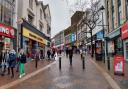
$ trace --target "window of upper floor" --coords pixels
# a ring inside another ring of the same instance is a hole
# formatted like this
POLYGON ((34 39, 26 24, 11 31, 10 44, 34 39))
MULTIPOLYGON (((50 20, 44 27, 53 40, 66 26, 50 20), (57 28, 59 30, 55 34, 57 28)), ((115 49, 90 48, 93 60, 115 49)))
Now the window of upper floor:
POLYGON ((51 34, 51 29, 47 24, 47 34, 51 35, 49 34, 51 34))
POLYGON ((115 17, 115 12, 114 8, 115 0, 112 0, 112 5, 111 3, 112 7, 111 5, 112 9, 112 29, 114 30, 115 17))
POLYGON ((122 23, 122 15, 121 4, 121 0, 118 0, 118 25, 120 26, 122 23))
POLYGON ((39 25, 39 29, 42 33, 43 31, 43 29, 44 27, 42 23, 40 23, 39 25))
POLYGON ((126 18, 128 21, 128 0, 126 0, 126 18))
POLYGON ((30 15, 28 15, 28 22, 31 24, 33 24, 34 17, 33 17, 30 15))
POLYGON ((30 7, 33 11, 33 0, 29 0, 29 9, 30 7))
POLYGON ((14 22, 13 18, 14 14, 15 14, 14 9, 15 11, 15 0, 0 0, 0 20, 1 22, 6 24, 9 25, 13 26, 13 20, 14 22))
POLYGON ((40 18, 42 21, 43 12, 41 8, 40 11, 40 18))

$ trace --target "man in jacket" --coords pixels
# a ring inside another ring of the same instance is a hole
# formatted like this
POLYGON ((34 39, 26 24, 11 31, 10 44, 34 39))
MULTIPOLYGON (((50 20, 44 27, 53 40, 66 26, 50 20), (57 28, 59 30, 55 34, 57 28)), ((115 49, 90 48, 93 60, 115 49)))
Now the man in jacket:
POLYGON ((70 66, 72 66, 72 62, 73 52, 73 50, 71 46, 69 49, 69 56, 70 66))

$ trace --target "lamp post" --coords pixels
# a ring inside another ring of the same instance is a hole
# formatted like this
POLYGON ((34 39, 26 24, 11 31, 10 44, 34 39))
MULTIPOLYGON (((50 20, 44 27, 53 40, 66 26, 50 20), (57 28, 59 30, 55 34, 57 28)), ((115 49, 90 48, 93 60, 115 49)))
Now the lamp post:
MULTIPOLYGON (((103 39, 105 36, 104 35, 105 34, 105 31, 104 31, 104 17, 103 17, 103 10, 105 10, 104 6, 102 5, 99 10, 99 11, 102 11, 102 29, 103 29, 103 39)), ((106 55, 105 55, 106 53, 105 53, 105 47, 104 47, 104 51, 103 54, 105 54, 103 55, 103 61, 105 63, 105 57, 106 55)), ((105 39, 104 39, 104 44, 106 43, 105 39)), ((103 48, 103 45, 102 48, 103 48)), ((105 46, 105 45, 104 45, 105 46)))
MULTIPOLYGON (((104 58, 104 62, 105 64, 105 59, 107 55, 107 65, 109 71, 110 69, 110 60, 107 50, 108 46, 107 48, 107 41, 105 35, 105 31, 104 26, 107 26, 109 30, 109 23, 108 25, 104 25, 103 12, 103 11, 102 12, 102 25, 100 25, 98 26, 102 26, 103 30, 103 35, 105 47, 104 46, 105 50, 104 48, 104 55, 105 53, 104 58)), ((101 8, 99 10, 104 10, 105 9, 104 6, 101 6, 101 8)))

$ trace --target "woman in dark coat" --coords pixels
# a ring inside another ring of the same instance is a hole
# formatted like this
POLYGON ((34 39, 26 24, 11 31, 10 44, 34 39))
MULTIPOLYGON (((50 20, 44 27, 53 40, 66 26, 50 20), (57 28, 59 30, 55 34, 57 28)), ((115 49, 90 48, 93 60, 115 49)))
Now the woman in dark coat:
POLYGON ((40 50, 38 49, 36 49, 35 58, 35 67, 36 69, 38 65, 38 61, 40 60, 40 50))
POLYGON ((9 66, 8 71, 10 75, 10 68, 11 70, 12 76, 11 76, 13 79, 14 75, 14 68, 16 64, 16 54, 15 50, 11 50, 9 54, 9 58, 8 62, 9 66))
POLYGON ((70 66, 72 66, 72 62, 73 52, 73 50, 71 46, 68 51, 69 56, 70 66))

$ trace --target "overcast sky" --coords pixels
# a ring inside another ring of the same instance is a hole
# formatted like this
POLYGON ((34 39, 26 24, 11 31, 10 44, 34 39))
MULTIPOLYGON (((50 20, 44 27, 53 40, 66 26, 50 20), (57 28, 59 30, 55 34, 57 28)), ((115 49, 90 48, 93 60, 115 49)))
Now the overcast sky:
POLYGON ((68 27, 68 25, 69 27, 71 22, 70 21, 70 17, 72 16, 72 12, 70 11, 70 7, 71 9, 73 4, 74 6, 74 2, 75 3, 79 0, 42 0, 44 4, 49 4, 50 8, 51 15, 52 21, 51 27, 52 31, 51 34, 52 32, 52 37, 60 31, 61 31, 68 27))

